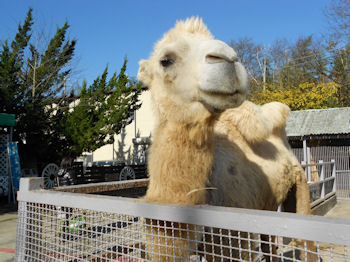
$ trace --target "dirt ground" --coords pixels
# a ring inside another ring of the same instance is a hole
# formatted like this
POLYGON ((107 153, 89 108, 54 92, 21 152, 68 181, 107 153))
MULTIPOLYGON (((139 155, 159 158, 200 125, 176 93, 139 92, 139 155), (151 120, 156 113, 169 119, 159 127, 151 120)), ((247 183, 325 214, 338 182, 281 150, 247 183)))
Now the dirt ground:
POLYGON ((336 206, 329 211, 325 216, 327 217, 334 218, 349 218, 350 220, 350 200, 337 200, 337 202, 336 206))
POLYGON ((0 262, 7 262, 14 261, 14 254, 16 243, 16 236, 17 214, 17 205, 12 204, 8 204, 7 198, 0 198, 0 262))

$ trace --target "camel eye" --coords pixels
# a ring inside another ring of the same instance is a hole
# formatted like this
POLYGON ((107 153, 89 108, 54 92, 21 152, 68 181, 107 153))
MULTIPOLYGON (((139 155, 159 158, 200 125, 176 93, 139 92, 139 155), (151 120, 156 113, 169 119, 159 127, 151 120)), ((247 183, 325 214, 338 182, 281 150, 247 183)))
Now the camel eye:
POLYGON ((169 57, 164 57, 164 58, 160 60, 160 65, 161 63, 162 67, 166 68, 172 65, 173 63, 174 65, 174 59, 173 59, 169 57))

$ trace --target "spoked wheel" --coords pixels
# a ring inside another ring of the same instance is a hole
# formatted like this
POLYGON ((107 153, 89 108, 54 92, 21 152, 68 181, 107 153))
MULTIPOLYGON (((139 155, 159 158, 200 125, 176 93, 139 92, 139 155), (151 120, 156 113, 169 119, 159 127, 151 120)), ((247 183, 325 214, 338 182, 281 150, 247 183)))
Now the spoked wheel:
POLYGON ((121 181, 128 180, 132 180, 136 178, 135 176, 135 172, 134 172, 133 168, 132 168, 129 166, 125 166, 121 171, 119 176, 119 180, 121 181))
POLYGON ((44 184, 45 188, 51 188, 55 186, 56 184, 56 180, 59 168, 56 164, 52 163, 46 165, 42 172, 42 176, 44 179, 44 184))

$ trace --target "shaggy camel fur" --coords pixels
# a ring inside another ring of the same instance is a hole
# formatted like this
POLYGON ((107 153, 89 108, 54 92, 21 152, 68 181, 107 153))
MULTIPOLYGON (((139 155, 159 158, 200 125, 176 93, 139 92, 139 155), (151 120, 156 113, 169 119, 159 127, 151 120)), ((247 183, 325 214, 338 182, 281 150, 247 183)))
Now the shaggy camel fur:
MULTIPOLYGON (((151 91, 154 107, 158 119, 148 161, 150 180, 148 189, 144 200, 148 202, 186 204, 208 204, 225 206, 275 210, 287 198, 288 192, 296 191, 296 213, 310 214, 309 194, 303 170, 289 148, 284 131, 285 121, 290 109, 279 103, 271 103, 260 107, 248 102, 244 102, 247 84, 247 74, 242 65, 237 62, 237 56, 234 50, 224 43, 214 38, 200 19, 192 18, 178 23, 155 46, 154 52, 148 60, 141 60, 138 75, 139 80, 147 84, 151 91)), ((191 255, 188 251, 196 248, 194 239, 201 237, 182 229, 195 229, 193 225, 172 224, 177 229, 169 230, 148 227, 152 225, 165 226, 163 222, 146 220, 147 229, 146 240, 147 259, 154 261, 186 261, 191 255), (172 234, 173 238, 165 239, 172 234)), ((209 262, 216 259, 212 257, 205 257, 209 262)), ((230 250, 223 250, 225 255, 230 250)), ((209 251, 210 247, 202 247, 209 251)), ((214 254, 220 251, 212 250, 214 254)))

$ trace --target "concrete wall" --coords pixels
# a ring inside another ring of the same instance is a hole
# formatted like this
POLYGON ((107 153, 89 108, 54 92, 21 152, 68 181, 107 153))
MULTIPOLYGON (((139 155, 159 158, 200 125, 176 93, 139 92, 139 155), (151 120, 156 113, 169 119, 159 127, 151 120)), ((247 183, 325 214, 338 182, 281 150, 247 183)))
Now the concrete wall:
POLYGON ((136 111, 136 119, 126 127, 121 134, 115 135, 115 144, 106 145, 98 149, 92 153, 92 160, 95 161, 127 160, 128 156, 132 153, 132 139, 136 137, 137 135, 141 137, 149 137, 152 133, 154 127, 155 121, 155 117, 152 109, 151 102, 151 98, 150 91, 146 90, 141 93, 140 98, 142 105, 140 109, 136 111))

